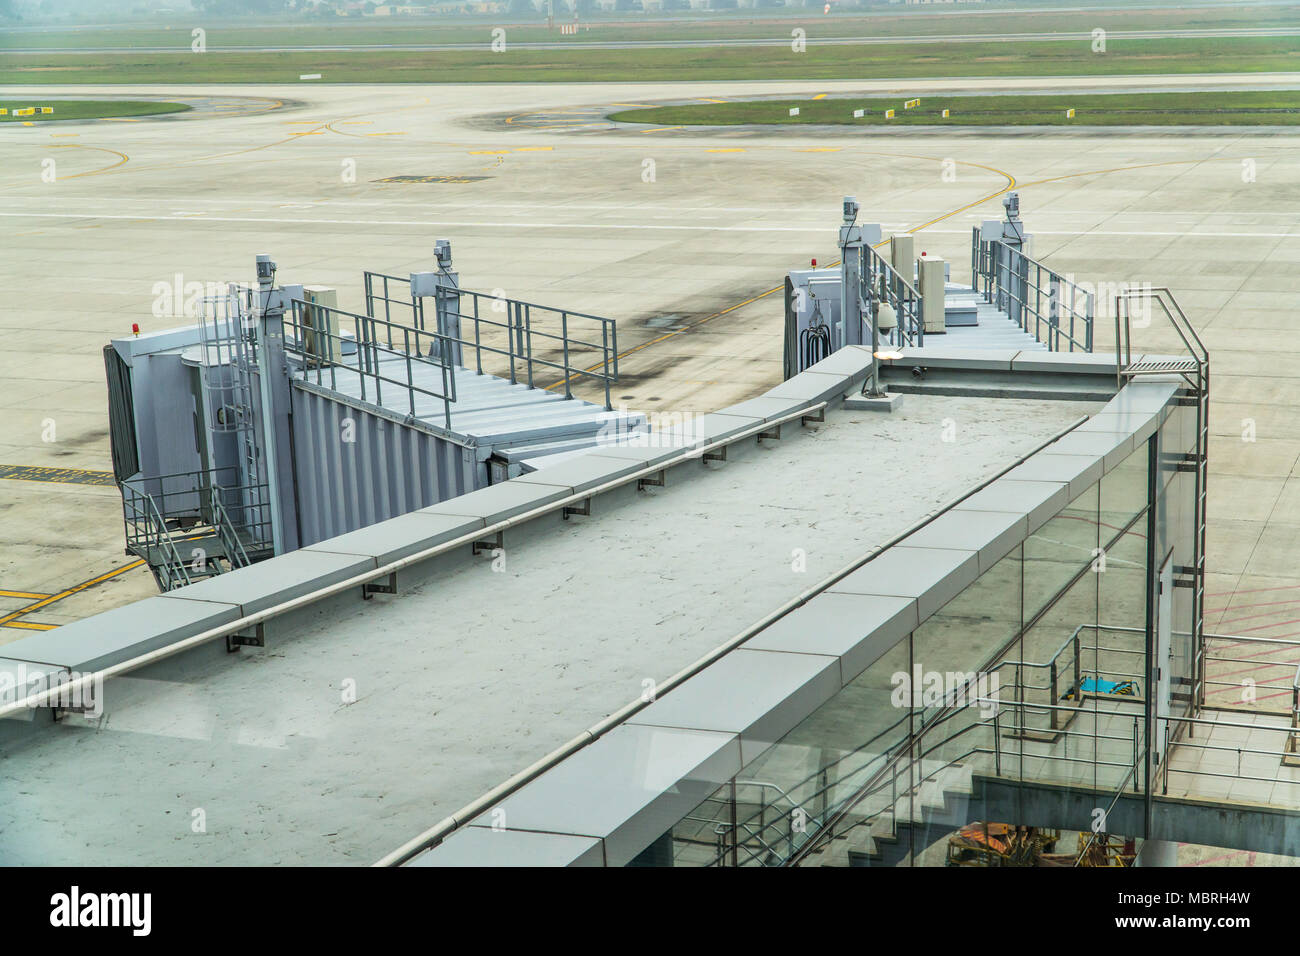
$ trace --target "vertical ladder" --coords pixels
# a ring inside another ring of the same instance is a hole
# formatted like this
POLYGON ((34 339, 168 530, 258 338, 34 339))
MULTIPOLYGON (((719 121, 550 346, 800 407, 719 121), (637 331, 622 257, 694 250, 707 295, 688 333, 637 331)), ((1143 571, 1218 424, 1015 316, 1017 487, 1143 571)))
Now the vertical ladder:
MULTIPOLYGON (((221 496, 223 489, 214 482, 210 499, 211 523, 221 533, 223 521, 226 529, 239 544, 238 529, 263 528, 269 506, 254 403, 253 374, 258 367, 253 332, 256 315, 254 290, 231 282, 223 295, 205 298, 203 320, 201 325, 205 356, 202 381, 209 403, 208 428, 214 434, 234 434, 239 456, 238 479, 231 484, 238 488, 239 502, 223 502, 221 496), (232 516, 226 505, 236 509, 232 516)), ((234 566, 239 554, 227 548, 227 555, 234 566)), ((237 549, 249 563, 242 546, 237 549)), ((214 468, 218 462, 208 462, 214 468)))
POLYGON ((1180 375, 1186 384, 1180 396, 1181 404, 1196 407, 1196 442, 1194 452, 1181 464, 1195 475, 1195 528, 1192 566, 1178 569, 1183 573, 1191 572, 1190 577, 1176 583, 1193 589, 1193 644, 1196 657, 1193 702, 1197 712, 1204 707, 1206 682, 1204 634, 1207 563, 1206 545, 1207 537, 1210 354, 1168 288, 1125 291, 1116 297, 1116 349, 1118 386, 1144 375, 1180 375), (1138 300, 1159 304, 1186 348, 1187 359, 1132 359, 1131 303, 1138 300))

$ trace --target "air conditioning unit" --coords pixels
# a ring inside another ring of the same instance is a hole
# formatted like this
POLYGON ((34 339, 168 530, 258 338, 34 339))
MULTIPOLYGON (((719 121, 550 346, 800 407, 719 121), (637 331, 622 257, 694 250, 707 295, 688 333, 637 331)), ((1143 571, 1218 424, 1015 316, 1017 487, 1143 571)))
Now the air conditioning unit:
POLYGON ((303 298, 309 305, 301 311, 302 322, 299 347, 308 366, 313 367, 340 362, 343 350, 336 319, 338 304, 337 289, 320 286, 303 286, 303 298))

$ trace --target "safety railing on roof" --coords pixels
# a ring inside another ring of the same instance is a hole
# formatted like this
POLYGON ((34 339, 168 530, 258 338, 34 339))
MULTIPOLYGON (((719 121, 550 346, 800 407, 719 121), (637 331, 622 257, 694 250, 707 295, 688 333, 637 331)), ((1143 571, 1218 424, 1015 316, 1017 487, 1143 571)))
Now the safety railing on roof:
MULTIPOLYGON (((603 389, 606 409, 612 408, 610 388, 618 379, 617 324, 611 319, 458 289, 461 304, 454 317, 459 320, 459 341, 467 352, 472 349, 476 371, 482 372, 484 354, 500 356, 508 362, 508 377, 512 383, 524 382, 530 387, 537 387, 537 376, 551 370, 561 377, 545 387, 563 386, 566 398, 571 398, 573 382, 589 381, 603 389), (488 341, 506 339, 506 348, 489 346, 488 341)), ((465 366, 471 367, 467 356, 465 366)))
POLYGON ((1054 270, 1001 241, 983 239, 978 226, 972 232, 972 286, 983 298, 1008 316, 1050 351, 1093 351, 1094 338, 1095 293, 1086 290, 1054 270))
POLYGON ((882 255, 869 245, 863 244, 862 249, 862 264, 860 272, 863 287, 861 291, 862 301, 869 306, 873 302, 888 306, 894 313, 896 326, 887 337, 895 346, 924 346, 924 327, 921 298, 910 279, 899 273, 882 255))
POLYGON ((349 394, 354 391, 359 400, 392 410, 404 410, 414 418, 429 418, 439 414, 447 428, 451 429, 451 405, 456 399, 454 367, 445 357, 447 337, 420 328, 295 299, 283 317, 286 349, 298 364, 291 372, 295 378, 349 394), (420 396, 433 400, 430 407, 419 403, 420 396), (346 325, 352 325, 355 337, 346 336, 346 325))
POLYGON ((566 398, 573 398, 573 385, 587 382, 603 390, 605 408, 612 409, 610 386, 618 380, 617 326, 614 320, 572 310, 558 309, 497 295, 444 286, 445 305, 441 319, 430 322, 425 313, 425 298, 411 295, 410 279, 367 271, 365 281, 367 313, 396 324, 409 315, 411 327, 424 333, 431 328, 443 336, 456 363, 481 374, 493 374, 531 387, 563 388, 566 398))

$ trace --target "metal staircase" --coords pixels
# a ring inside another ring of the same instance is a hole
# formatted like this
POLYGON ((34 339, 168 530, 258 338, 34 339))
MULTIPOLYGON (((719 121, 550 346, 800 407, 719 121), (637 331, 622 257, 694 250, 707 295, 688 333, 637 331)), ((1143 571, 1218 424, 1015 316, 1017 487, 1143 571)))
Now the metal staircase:
POLYGON ((242 489, 220 486, 209 472, 189 472, 152 479, 131 479, 122 483, 126 552, 144 558, 163 592, 250 564, 272 553, 265 526, 241 524, 232 518, 223 499, 238 498, 242 489))

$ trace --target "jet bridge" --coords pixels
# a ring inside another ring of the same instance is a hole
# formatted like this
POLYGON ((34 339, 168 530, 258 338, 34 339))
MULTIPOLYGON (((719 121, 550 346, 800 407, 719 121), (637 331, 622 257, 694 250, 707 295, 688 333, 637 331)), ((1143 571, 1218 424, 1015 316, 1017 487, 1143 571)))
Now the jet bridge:
POLYGON ((450 245, 438 242, 438 269, 402 277, 376 272, 363 273, 365 312, 341 310, 334 290, 275 282, 275 263, 259 255, 257 286, 234 284, 204 299, 197 325, 118 339, 105 348, 115 474, 123 494, 126 551, 146 559, 163 591, 438 503, 532 470, 551 456, 622 440, 647 430, 646 416, 611 406, 610 387, 618 378, 617 328, 611 319, 461 289, 451 266, 450 245))

